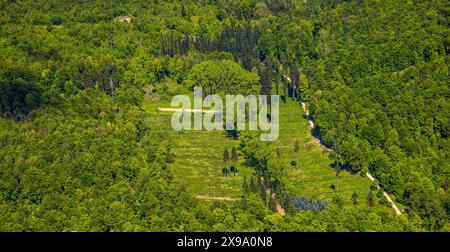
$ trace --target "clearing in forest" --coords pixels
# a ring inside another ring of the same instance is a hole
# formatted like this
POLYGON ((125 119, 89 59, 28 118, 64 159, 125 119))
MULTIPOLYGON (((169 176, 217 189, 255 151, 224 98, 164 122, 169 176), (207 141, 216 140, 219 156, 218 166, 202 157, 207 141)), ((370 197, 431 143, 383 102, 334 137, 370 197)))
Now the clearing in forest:
MULTIPOLYGON (((181 133, 172 130, 170 120, 173 112, 157 110, 160 108, 170 108, 170 102, 157 102, 149 100, 144 103, 144 108, 150 115, 149 122, 153 130, 160 130, 166 133, 172 145, 172 151, 175 156, 175 162, 169 165, 175 176, 191 193, 201 199, 223 198, 232 199, 240 198, 242 191, 243 176, 249 178, 253 172, 253 169, 244 165, 242 158, 237 165, 238 172, 236 176, 230 175, 226 177, 222 175, 224 147, 227 147, 230 153, 233 146, 238 147, 238 141, 226 137, 225 131, 185 131, 181 133)), ((278 148, 282 161, 286 163, 288 168, 286 181, 286 186, 291 193, 301 195, 308 198, 318 198, 331 201, 336 194, 336 188, 345 205, 351 205, 351 195, 356 191, 359 196, 359 200, 363 205, 371 183, 367 178, 343 172, 337 178, 331 165, 332 161, 328 157, 328 151, 324 150, 320 145, 312 144, 315 139, 310 132, 310 126, 299 103, 289 100, 286 104, 280 103, 280 133, 278 141, 274 143, 278 148), (299 149, 297 154, 294 150, 294 143, 298 141, 299 149), (293 161, 298 162, 296 167, 290 165, 293 161)))

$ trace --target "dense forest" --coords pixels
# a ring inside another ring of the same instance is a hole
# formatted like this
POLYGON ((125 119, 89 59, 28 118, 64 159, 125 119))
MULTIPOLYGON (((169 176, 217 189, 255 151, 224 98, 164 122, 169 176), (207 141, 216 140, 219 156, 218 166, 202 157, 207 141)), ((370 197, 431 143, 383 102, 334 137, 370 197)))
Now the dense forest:
POLYGON ((450 231, 450 146, 449 23, 450 3, 442 0, 224 0, 30 1, 6 0, 0 4, 0 231, 435 231, 450 231), (380 186, 403 206, 404 214, 396 216, 386 203, 374 205, 372 193, 352 197, 353 207, 344 206, 338 195, 331 203, 292 194, 285 188, 285 165, 272 156, 278 151, 272 143, 261 142, 254 132, 226 132, 239 142, 239 147, 224 154, 224 163, 240 154, 254 170, 254 175, 243 180, 241 200, 234 202, 214 202, 207 204, 198 201, 174 177, 169 167, 174 158, 165 134, 149 123, 142 104, 148 92, 167 98, 191 89, 201 85, 207 93, 279 94, 283 101, 305 102, 316 125, 313 133, 334 152, 330 153, 336 173, 373 174, 376 179, 374 187, 380 186), (283 216, 277 212, 277 203, 287 212, 283 216))

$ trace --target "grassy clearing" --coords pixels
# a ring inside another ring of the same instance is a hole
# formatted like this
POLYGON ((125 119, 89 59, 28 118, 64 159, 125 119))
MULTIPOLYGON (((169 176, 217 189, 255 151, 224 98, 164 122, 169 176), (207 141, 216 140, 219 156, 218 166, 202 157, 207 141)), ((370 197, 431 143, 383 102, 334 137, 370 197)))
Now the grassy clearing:
MULTIPOLYGON (((150 113, 150 122, 153 127, 167 132, 169 139, 173 144, 173 152, 176 156, 174 163, 170 165, 176 178, 184 184, 190 192, 198 196, 240 198, 243 177, 252 175, 252 169, 243 165, 241 160, 237 167, 239 171, 238 175, 226 177, 222 176, 223 160, 222 155, 225 147, 238 146, 238 141, 225 137, 225 131, 186 131, 182 134, 174 131, 170 128, 170 118, 171 112, 158 112, 157 107, 171 107, 169 102, 156 102, 146 101, 143 108, 150 113)), ((275 143, 279 149, 281 159, 289 165, 291 161, 298 161, 294 150, 294 144, 296 140, 299 142, 298 167, 288 167, 287 189, 292 193, 311 198, 318 198, 331 201, 336 192, 329 186, 338 185, 339 194, 344 201, 345 205, 351 204, 351 196, 355 190, 359 194, 359 202, 364 202, 371 183, 367 178, 345 172, 341 173, 338 179, 330 165, 332 161, 328 158, 328 152, 322 149, 311 135, 309 129, 309 122, 305 119, 300 105, 292 100, 280 105, 280 133, 279 140, 275 143)))
POLYGON ((176 179, 180 180, 187 188, 192 193, 197 196, 233 198, 239 199, 241 196, 241 190, 244 176, 250 177, 253 171, 252 168, 247 167, 242 164, 242 160, 238 163, 237 168, 239 172, 235 176, 231 175, 226 177, 222 176, 223 160, 223 152, 225 147, 228 147, 230 153, 233 146, 237 147, 238 141, 225 137, 225 131, 187 131, 180 133, 173 131, 170 127, 170 119, 173 112, 158 112, 157 107, 170 107, 170 102, 164 102, 159 103, 152 102, 145 102, 144 109, 151 114, 150 122, 161 130, 166 130, 169 137, 169 141, 173 143, 172 151, 176 155, 175 162, 170 165, 176 179))

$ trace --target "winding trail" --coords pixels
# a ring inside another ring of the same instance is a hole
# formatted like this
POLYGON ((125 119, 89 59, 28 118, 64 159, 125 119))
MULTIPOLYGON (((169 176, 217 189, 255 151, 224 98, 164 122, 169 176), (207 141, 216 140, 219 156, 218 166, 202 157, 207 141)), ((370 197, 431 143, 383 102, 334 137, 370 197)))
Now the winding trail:
MULTIPOLYGON (((314 134, 315 123, 307 108, 306 104, 302 101, 301 100, 301 104, 304 112, 309 121, 311 134, 319 141, 321 147, 330 152, 334 151, 331 149, 323 143, 318 135, 314 134)), ((401 215, 402 214, 401 210, 397 207, 395 203, 387 193, 378 185, 377 186, 379 190, 380 188, 383 192, 384 197, 390 202, 393 209, 397 215, 401 215)), ((369 172, 366 172, 366 176, 374 183, 375 179, 369 172)), ((283 73, 282 76, 283 77, 289 82, 291 82, 291 78, 285 75, 283 73)))
MULTIPOLYGON (((387 193, 383 190, 383 194, 386 199, 391 203, 392 207, 393 208, 397 215, 401 215, 402 213, 398 207, 396 206, 394 202, 387 193)), ((375 181, 374 177, 369 173, 367 171, 366 176, 373 182, 375 181)), ((383 189, 378 185, 377 185, 378 189, 383 189)))
POLYGON ((305 114, 308 119, 310 126, 310 130, 311 134, 315 137, 316 140, 318 140, 320 146, 326 150, 330 152, 332 152, 332 150, 322 142, 320 138, 315 134, 314 133, 315 124, 308 110, 307 109, 306 105, 302 100, 301 104, 305 114))

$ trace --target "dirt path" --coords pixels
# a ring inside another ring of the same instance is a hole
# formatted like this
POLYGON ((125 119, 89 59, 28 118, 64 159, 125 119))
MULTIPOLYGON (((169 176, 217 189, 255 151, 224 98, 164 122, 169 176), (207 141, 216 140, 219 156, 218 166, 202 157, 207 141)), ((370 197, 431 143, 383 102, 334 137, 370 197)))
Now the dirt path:
MULTIPOLYGON (((323 143, 319 137, 314 135, 313 132, 315 125, 314 121, 307 108, 305 103, 302 100, 301 104, 304 112, 308 119, 310 126, 310 128, 311 132, 315 138, 319 141, 321 147, 325 149, 330 152, 333 151, 323 143)), ((383 190, 383 194, 386 199, 390 202, 392 207, 397 215, 401 215, 402 213, 395 203, 387 193, 379 186, 377 188, 383 190)), ((375 181, 374 177, 371 174, 367 172, 366 175, 373 183, 375 181)), ((287 76, 283 74, 282 75, 283 77, 291 83, 291 79, 287 76)))
MULTIPOLYGON (((315 124, 313 120, 310 115, 309 111, 307 110, 306 105, 304 102, 301 102, 301 104, 306 116, 307 116, 310 126, 310 130, 312 135, 314 136, 313 132, 315 127, 315 124)), ((333 151, 328 147, 317 137, 315 137, 315 138, 320 146, 326 150, 330 152, 333 151)))
MULTIPOLYGON (((401 215, 402 213, 398 207, 396 206, 394 202, 387 193, 383 190, 383 194, 386 199, 391 203, 392 207, 396 213, 397 215, 401 215)), ((375 181, 374 177, 369 173, 366 173, 366 176, 373 182, 375 181)), ((380 189, 382 188, 378 185, 377 184, 378 189, 380 189)))
POLYGON ((271 198, 272 198, 275 203, 276 209, 276 210, 279 214, 283 216, 285 215, 285 211, 284 209, 279 202, 280 201, 277 201, 275 197, 275 193, 272 191, 269 192, 271 198))
POLYGON ((191 112, 191 113, 195 112, 210 113, 214 113, 218 111, 214 110, 208 110, 196 109, 192 109, 174 108, 158 108, 158 111, 165 112, 191 112))
MULTIPOLYGON (((227 197, 216 197, 210 196, 198 195, 194 197, 200 200, 210 200, 229 201, 236 201, 239 199, 227 197)), ((280 203, 276 200, 275 199, 275 193, 271 192, 270 191, 270 196, 271 196, 275 203, 277 212, 281 214, 283 216, 285 215, 285 211, 282 207, 280 203)))
POLYGON ((208 196, 198 195, 194 197, 201 200, 213 200, 230 201, 237 201, 238 199, 226 197, 218 197, 208 196))

